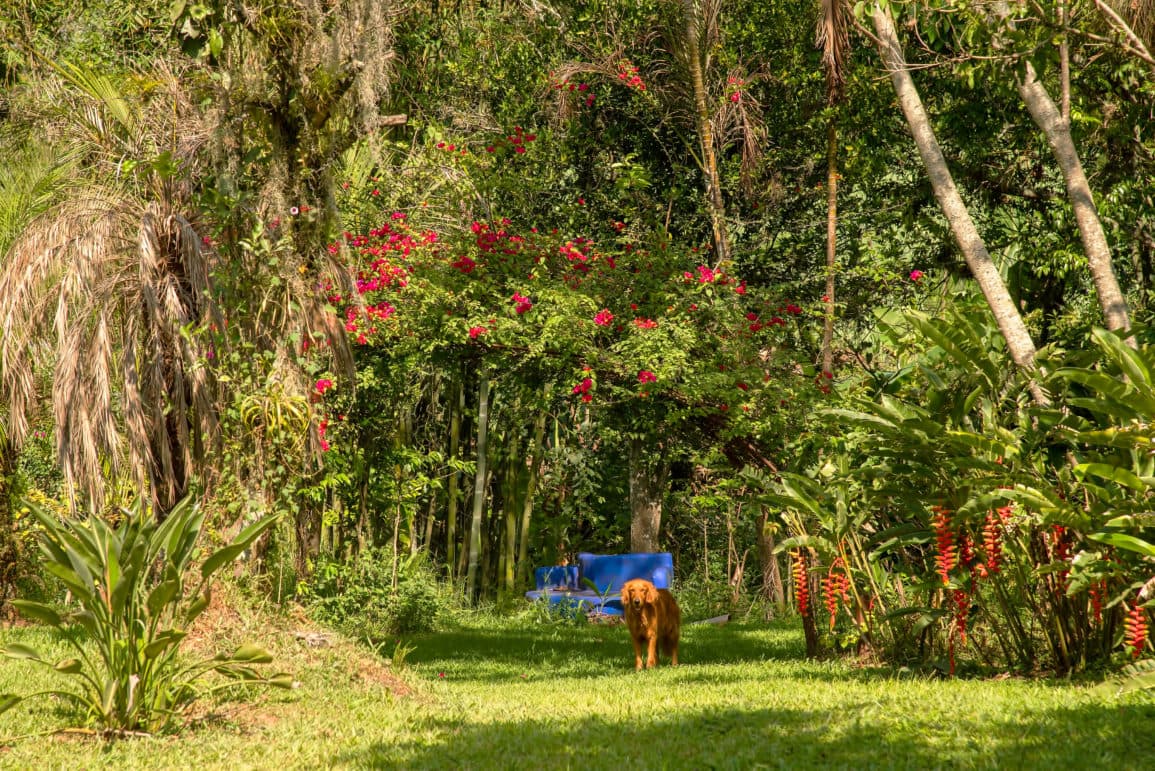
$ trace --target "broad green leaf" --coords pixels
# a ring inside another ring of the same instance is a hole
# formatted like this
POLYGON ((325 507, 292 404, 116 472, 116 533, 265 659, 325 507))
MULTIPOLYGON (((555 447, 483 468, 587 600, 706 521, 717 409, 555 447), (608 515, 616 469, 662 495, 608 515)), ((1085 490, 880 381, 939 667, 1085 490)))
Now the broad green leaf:
POLYGON ((266 679, 265 681, 269 686, 285 689, 293 689, 295 681, 290 673, 278 673, 266 679))
POLYGON ((265 663, 269 663, 274 659, 265 649, 253 644, 244 644, 231 654, 224 658, 232 662, 252 663, 256 664, 265 663))
POLYGON ((40 654, 34 649, 29 646, 18 643, 11 643, 0 650, 0 654, 10 658, 22 660, 31 660, 40 662, 44 661, 40 654))
POLYGON ((0 715, 16 706, 23 701, 23 697, 13 694, 0 694, 0 715))
POLYGON ((173 579, 167 579, 156 585, 148 595, 146 606, 150 617, 158 617, 177 595, 180 589, 180 581, 173 579))
POLYGON ((1123 533, 1095 533, 1088 536, 1089 539, 1114 547, 1138 553, 1150 557, 1155 557, 1155 545, 1145 540, 1123 533))
POLYGON ((1103 463, 1084 463, 1076 466, 1073 470, 1077 478, 1084 479, 1089 475, 1117 483, 1142 493, 1148 489, 1146 484, 1137 476, 1130 471, 1121 467, 1103 463))
POLYGON ((208 606, 211 600, 211 594, 207 589, 203 595, 199 597, 190 604, 185 614, 184 620, 185 624, 191 624, 208 606))
POLYGON ((59 613, 53 608, 43 603, 25 600, 14 600, 10 603, 26 618, 33 619, 54 627, 62 627, 62 619, 59 613))
POLYGON ((1150 391, 1152 384, 1151 370, 1140 352, 1130 347, 1116 335, 1101 328, 1094 328, 1092 332, 1092 337, 1113 362, 1117 364, 1137 389, 1143 391, 1150 391))
POLYGON ((54 667, 55 671, 65 674, 75 674, 81 671, 82 667, 82 662, 78 659, 74 658, 70 658, 59 661, 54 667))
POLYGON ((171 647, 180 643, 188 633, 182 630, 169 630, 160 634, 150 643, 144 649, 144 656, 149 659, 153 659, 158 657, 171 647))
POLYGON ((205 560, 201 567, 201 572, 202 578, 208 578, 214 574, 219 568, 235 560, 246 548, 245 544, 235 544, 221 548, 205 560))

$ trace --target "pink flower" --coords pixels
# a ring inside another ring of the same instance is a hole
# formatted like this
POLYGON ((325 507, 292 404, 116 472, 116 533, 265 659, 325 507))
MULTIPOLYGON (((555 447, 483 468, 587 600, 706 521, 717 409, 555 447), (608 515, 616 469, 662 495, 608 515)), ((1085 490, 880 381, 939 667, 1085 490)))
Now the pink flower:
POLYGON ((716 275, 714 270, 704 265, 702 265, 697 268, 699 276, 699 283, 712 283, 715 281, 716 275))
POLYGON ((592 387, 593 383, 591 378, 586 377, 578 384, 573 387, 572 393, 577 394, 588 394, 592 387))
POLYGON ((911 281, 918 282, 925 274, 920 270, 915 269, 910 272, 909 276, 911 281))
POLYGON ((320 445, 323 452, 328 452, 331 447, 330 443, 324 439, 320 439, 320 445))
POLYGON ((533 307, 533 303, 526 297, 515 291, 511 298, 512 302, 516 303, 515 312, 519 315, 524 314, 533 307))
POLYGON ((614 316, 608 309, 603 309, 595 315, 594 320, 595 324, 602 326, 608 326, 612 323, 614 316))
POLYGON ((334 386, 333 381, 329 379, 320 379, 316 381, 315 387, 318 393, 323 395, 328 390, 334 386))
POLYGON ((656 382, 657 379, 655 374, 648 370, 640 370, 637 376, 638 382, 642 384, 656 382))
POLYGON ((469 329, 468 334, 471 339, 475 339, 487 332, 486 328, 482 326, 474 326, 469 329))
POLYGON ((582 394, 581 399, 584 403, 590 403, 592 400, 592 394, 587 392, 582 394))
POLYGON ((651 329, 659 325, 656 321, 646 318, 636 318, 633 323, 640 329, 651 329))
POLYGON ((746 281, 742 280, 735 288, 735 292, 741 295, 745 295, 747 290, 746 287, 746 281))

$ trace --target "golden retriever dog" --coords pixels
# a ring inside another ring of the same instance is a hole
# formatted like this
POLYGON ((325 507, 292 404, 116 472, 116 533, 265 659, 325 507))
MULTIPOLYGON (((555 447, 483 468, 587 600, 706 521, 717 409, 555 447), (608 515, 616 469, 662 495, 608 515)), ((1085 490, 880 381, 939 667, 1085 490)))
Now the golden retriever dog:
POLYGON ((633 579, 622 584, 621 599, 625 616, 632 640, 635 653, 635 670, 642 670, 642 649, 644 644, 647 651, 646 668, 652 668, 657 664, 659 644, 662 653, 669 656, 671 665, 677 666, 681 618, 680 609, 673 595, 667 589, 658 589, 649 580, 633 579))

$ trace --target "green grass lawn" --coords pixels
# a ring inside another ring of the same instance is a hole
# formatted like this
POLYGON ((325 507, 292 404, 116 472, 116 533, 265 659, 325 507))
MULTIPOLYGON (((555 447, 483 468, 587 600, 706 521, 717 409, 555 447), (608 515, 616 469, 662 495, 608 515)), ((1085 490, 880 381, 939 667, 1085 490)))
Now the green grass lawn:
MULTIPOLYGON (((106 742, 66 735, 20 739, 0 750, 0 768, 306 768, 329 767, 440 768, 982 768, 1155 769, 1155 699, 1149 693, 1108 700, 1084 686, 1052 681, 936 679, 859 669, 846 662, 809 662, 802 660, 801 633, 793 624, 686 628, 679 667, 636 673, 625 628, 537 626, 528 621, 475 619, 450 630, 415 638, 401 674, 411 693, 395 695, 388 671, 365 650, 346 643, 308 650, 290 635, 264 633, 281 666, 291 666, 302 685, 297 690, 261 692, 252 705, 230 700, 182 735, 106 742)), ((60 705, 42 701, 0 716, 0 737, 43 731, 75 720, 60 705)), ((49 677, 22 662, 0 662, 0 692, 26 692, 49 684, 49 677)), ((0 644, 15 641, 46 647, 59 644, 41 629, 0 630, 0 644)))

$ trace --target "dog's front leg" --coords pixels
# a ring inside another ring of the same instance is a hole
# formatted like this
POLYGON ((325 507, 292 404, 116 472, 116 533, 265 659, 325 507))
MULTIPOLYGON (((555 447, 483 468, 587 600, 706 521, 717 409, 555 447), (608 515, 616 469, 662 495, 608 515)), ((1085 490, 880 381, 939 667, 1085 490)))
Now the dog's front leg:
POLYGON ((657 664, 657 652, 658 638, 657 634, 652 633, 648 638, 646 669, 652 668, 657 664))
POLYGON ((636 636, 632 636, 632 640, 635 653, 635 667, 636 671, 641 671, 643 664, 641 643, 636 636))

